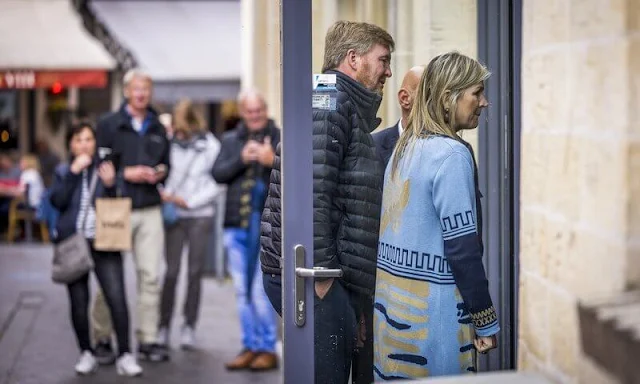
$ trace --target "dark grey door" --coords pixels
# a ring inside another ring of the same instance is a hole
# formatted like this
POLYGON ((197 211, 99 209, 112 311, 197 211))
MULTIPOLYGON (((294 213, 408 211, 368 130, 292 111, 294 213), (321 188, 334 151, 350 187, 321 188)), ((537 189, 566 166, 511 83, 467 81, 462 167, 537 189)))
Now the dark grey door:
POLYGON ((311 0, 281 0, 282 29, 281 33, 282 51, 282 102, 283 108, 282 157, 282 240, 283 268, 284 374, 284 383, 314 383, 313 280, 296 276, 296 249, 304 264, 298 267, 313 266, 313 226, 312 141, 312 69, 311 0))

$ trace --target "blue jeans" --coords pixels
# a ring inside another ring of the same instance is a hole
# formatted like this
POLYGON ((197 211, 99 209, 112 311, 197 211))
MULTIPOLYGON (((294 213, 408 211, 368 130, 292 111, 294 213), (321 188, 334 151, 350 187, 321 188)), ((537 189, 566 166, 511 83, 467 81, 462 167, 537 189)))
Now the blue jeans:
MULTIPOLYGON (((274 311, 264 291, 260 263, 256 261, 258 255, 249 255, 250 250, 257 252, 258 248, 254 245, 258 240, 249 235, 249 230, 241 228, 226 228, 224 237, 225 245, 228 251, 229 265, 230 272, 235 286, 238 311, 241 323, 243 347, 254 352, 274 352, 277 333, 274 311), (253 273, 248 273, 250 263, 255 264, 253 273)), ((259 213, 256 214, 259 220, 259 213)))

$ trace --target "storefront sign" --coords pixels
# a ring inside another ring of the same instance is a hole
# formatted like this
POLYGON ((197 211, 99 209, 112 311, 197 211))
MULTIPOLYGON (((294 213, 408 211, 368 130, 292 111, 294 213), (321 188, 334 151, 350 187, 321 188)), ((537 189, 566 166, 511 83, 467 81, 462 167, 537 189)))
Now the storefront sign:
POLYGON ((5 71, 0 71, 0 89, 23 89, 48 88, 55 84, 58 84, 64 87, 102 88, 107 86, 107 72, 100 70, 74 71, 44 71, 22 70, 7 70, 5 71))

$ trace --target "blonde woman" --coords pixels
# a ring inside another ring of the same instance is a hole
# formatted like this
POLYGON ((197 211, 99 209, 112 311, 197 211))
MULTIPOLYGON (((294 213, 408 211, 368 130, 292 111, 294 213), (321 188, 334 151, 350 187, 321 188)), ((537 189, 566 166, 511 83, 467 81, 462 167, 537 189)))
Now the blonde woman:
POLYGON ((32 154, 26 154, 21 157, 20 164, 21 173, 20 176, 20 188, 26 191, 26 199, 29 209, 37 209, 40 204, 45 188, 43 180, 40 171, 40 164, 38 158, 32 154))
POLYGON ((375 360, 374 373, 377 380, 407 379, 476 372, 476 351, 484 353, 496 346, 495 336, 500 329, 488 288, 488 283, 482 262, 483 248, 481 237, 482 220, 475 164, 471 147, 460 138, 460 131, 476 128, 482 110, 488 106, 484 93, 484 82, 491 75, 486 68, 473 59, 452 51, 434 58, 422 75, 408 123, 397 144, 385 176, 378 256, 374 320, 375 360))
POLYGON ((188 279, 184 311, 184 324, 181 331, 181 347, 190 348, 195 345, 195 330, 199 310, 201 290, 201 280, 204 267, 206 249, 212 229, 215 201, 220 189, 212 176, 212 168, 220 150, 220 143, 207 129, 204 123, 195 111, 191 102, 186 100, 176 104, 172 123, 174 131, 170 152, 172 168, 162 193, 163 201, 176 207, 177 220, 166 225, 166 258, 167 266, 161 300, 158 344, 168 346, 171 322, 173 315, 176 285, 179 274, 183 247, 188 244, 188 279))

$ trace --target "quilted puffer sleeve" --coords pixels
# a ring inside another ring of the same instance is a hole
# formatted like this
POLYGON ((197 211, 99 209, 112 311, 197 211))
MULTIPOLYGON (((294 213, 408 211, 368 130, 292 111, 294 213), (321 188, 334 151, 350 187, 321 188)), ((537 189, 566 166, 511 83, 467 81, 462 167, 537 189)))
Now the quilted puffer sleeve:
POLYGON ((274 164, 271 172, 268 193, 261 219, 261 262, 264 269, 279 269, 281 256, 281 143, 276 146, 276 154, 274 164))
POLYGON ((331 220, 331 214, 335 211, 334 202, 337 192, 341 165, 348 145, 350 124, 346 118, 337 111, 314 111, 313 126, 313 178, 314 214, 313 218, 314 226, 314 266, 336 269, 340 267, 336 247, 337 240, 335 236, 338 228, 334 228, 336 220, 331 220))

